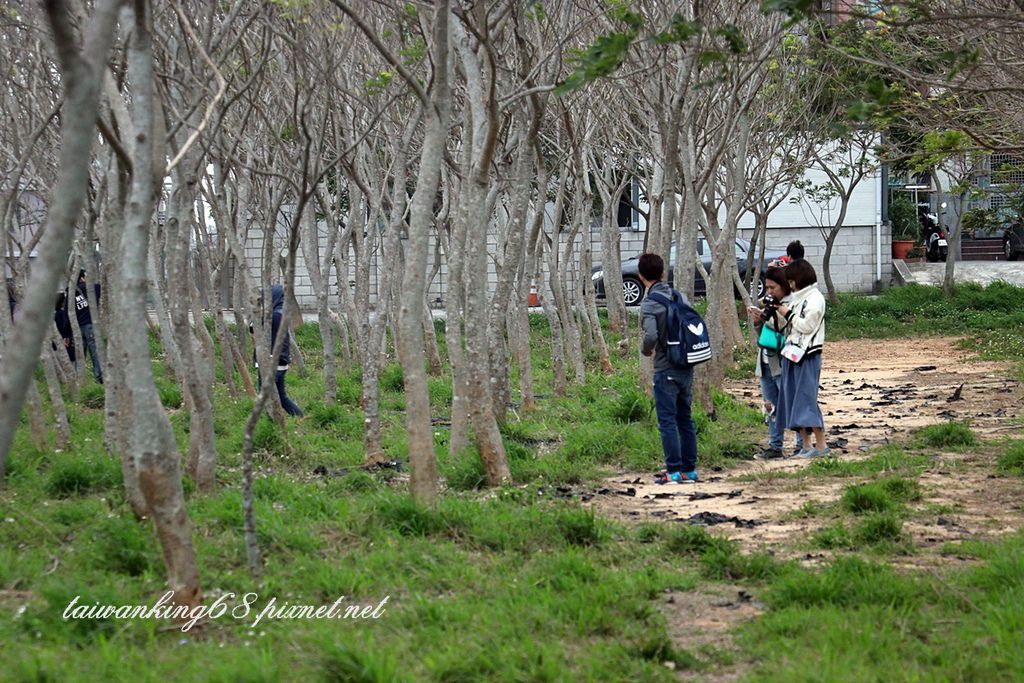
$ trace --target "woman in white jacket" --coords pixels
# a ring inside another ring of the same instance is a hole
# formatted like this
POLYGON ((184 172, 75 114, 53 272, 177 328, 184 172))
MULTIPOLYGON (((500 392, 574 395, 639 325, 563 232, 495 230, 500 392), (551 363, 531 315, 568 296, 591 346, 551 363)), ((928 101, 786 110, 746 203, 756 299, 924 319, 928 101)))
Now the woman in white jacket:
POLYGON ((777 418, 785 428, 794 430, 802 435, 804 447, 796 456, 810 458, 830 455, 824 432, 823 416, 818 405, 818 395, 825 330, 824 319, 826 307, 825 299, 818 289, 816 273, 808 261, 801 259, 786 265, 786 276, 793 291, 789 303, 779 307, 778 312, 786 318, 786 343, 803 349, 803 357, 796 363, 783 355, 777 418))

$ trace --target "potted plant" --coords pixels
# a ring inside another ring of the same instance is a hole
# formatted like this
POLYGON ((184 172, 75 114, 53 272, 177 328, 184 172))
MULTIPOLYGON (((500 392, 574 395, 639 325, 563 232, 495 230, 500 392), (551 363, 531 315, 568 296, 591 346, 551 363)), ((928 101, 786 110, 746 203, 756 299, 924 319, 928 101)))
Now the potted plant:
POLYGON ((891 242, 892 246, 892 258, 897 259, 905 259, 917 240, 920 228, 915 209, 910 199, 904 196, 896 195, 891 203, 889 213, 892 232, 891 242))

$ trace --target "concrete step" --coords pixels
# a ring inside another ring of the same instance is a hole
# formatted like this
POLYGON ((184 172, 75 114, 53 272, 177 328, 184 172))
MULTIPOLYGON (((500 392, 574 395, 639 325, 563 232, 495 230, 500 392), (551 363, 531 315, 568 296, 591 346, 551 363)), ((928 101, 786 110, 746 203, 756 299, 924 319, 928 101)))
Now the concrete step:
POLYGON ((961 259, 967 261, 992 261, 1003 260, 1003 255, 1002 240, 999 238, 977 239, 964 238, 961 242, 961 259))

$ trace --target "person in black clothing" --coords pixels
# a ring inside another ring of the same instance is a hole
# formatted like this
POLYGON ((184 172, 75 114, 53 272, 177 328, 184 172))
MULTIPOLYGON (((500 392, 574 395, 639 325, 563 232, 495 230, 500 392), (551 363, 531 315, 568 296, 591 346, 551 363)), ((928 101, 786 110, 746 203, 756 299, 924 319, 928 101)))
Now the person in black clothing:
MULTIPOLYGON (((282 407, 289 415, 300 417, 304 415, 303 411, 289 398, 286 392, 285 377, 290 364, 290 351, 287 324, 282 327, 284 300, 284 287, 278 283, 271 286, 272 312, 271 351, 276 341, 279 332, 285 335, 275 374, 275 383, 282 407)), ((260 384, 262 379, 261 373, 257 372, 257 377, 260 384)), ((258 359, 256 365, 258 370, 258 359)))
POLYGON ((57 296, 55 306, 54 322, 59 333, 62 338, 70 360, 72 363, 76 363, 76 354, 71 324, 67 309, 67 298, 65 292, 60 292, 57 296))
POLYGON ((805 250, 803 245, 798 239, 789 243, 786 250, 790 261, 800 260, 805 258, 805 250))
MULTIPOLYGON (((97 353, 96 342, 87 293, 87 288, 84 269, 79 274, 75 297, 75 311, 79 327, 81 331, 85 350, 91 360, 94 377, 98 383, 103 384, 103 372, 97 353)), ((95 299, 98 305, 100 298, 100 285, 95 283, 94 288, 95 299)))

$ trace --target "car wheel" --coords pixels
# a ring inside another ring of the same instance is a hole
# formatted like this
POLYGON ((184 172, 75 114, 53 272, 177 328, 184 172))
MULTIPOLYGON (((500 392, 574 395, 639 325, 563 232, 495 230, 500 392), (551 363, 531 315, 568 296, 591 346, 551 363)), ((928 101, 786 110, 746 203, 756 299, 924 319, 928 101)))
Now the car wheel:
POLYGON ((1019 254, 1013 250, 1012 245, 1008 237, 1004 241, 1004 252, 1006 259, 1010 261, 1014 261, 1019 258, 1019 254))
POLYGON ((765 279, 762 274, 759 278, 757 285, 756 296, 757 299, 762 299, 765 294, 765 279))
POLYGON ((643 294, 643 289, 642 285, 638 280, 631 278, 623 278, 623 290, 624 302, 626 306, 634 306, 638 304, 643 294))

